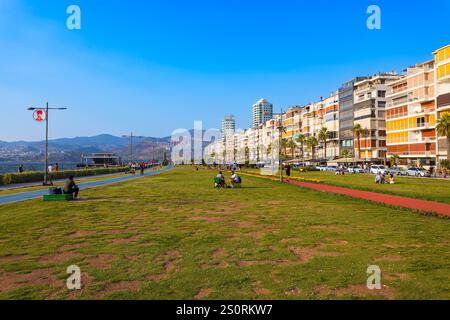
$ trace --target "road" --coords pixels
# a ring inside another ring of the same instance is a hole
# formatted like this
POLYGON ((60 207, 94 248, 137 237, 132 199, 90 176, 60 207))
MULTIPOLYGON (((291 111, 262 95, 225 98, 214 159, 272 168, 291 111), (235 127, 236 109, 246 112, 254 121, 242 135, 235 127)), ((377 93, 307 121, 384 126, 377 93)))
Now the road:
MULTIPOLYGON (((127 181, 137 179, 148 176, 156 175, 158 174, 172 169, 174 167, 170 166, 160 170, 148 171, 142 176, 138 174, 134 175, 126 175, 119 177, 101 180, 91 182, 81 183, 78 184, 81 190, 89 188, 93 188, 127 181)), ((11 203, 24 201, 39 198, 48 193, 48 189, 39 189, 41 190, 30 191, 13 194, 2 196, 0 196, 0 205, 11 203)))

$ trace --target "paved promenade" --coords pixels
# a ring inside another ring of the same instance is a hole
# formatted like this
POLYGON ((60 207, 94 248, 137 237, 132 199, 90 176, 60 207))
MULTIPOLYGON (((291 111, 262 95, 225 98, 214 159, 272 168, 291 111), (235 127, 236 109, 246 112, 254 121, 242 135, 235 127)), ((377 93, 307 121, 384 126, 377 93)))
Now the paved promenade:
MULTIPOLYGON (((89 188, 93 188, 112 184, 136 179, 144 177, 158 174, 172 169, 174 167, 170 166, 160 170, 148 171, 142 176, 138 173, 134 175, 126 175, 118 177, 90 182, 82 183, 78 184, 81 190, 89 188)), ((18 202, 38 198, 48 193, 48 189, 39 189, 41 190, 30 191, 13 194, 2 196, 0 196, 0 205, 4 204, 18 202)))

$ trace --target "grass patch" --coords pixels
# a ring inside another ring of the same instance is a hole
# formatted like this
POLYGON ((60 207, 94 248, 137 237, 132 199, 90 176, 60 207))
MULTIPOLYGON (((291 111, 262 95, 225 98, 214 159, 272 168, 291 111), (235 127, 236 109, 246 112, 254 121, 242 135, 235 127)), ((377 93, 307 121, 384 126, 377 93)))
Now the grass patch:
POLYGON ((387 207, 336 195, 331 195, 245 175, 242 188, 217 190, 212 187, 215 171, 184 167, 153 176, 100 188, 84 190, 80 201, 66 203, 46 203, 36 200, 0 206, 0 298, 7 299, 224 299, 375 299, 449 299, 450 255, 450 220, 420 215, 408 210, 387 207), (65 288, 66 267, 75 263, 81 268, 83 289, 72 293, 65 288), (379 265, 382 271, 383 290, 374 292, 365 288, 367 267, 373 264, 379 265))

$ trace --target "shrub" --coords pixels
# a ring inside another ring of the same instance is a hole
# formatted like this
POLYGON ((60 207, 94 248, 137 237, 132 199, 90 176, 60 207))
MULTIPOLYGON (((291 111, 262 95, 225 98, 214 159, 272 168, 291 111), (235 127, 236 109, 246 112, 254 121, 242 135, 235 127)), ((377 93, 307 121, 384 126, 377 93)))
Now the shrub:
MULTIPOLYGON (((51 180, 65 179, 70 176, 79 177, 91 176, 124 172, 129 169, 125 167, 118 168, 99 168, 89 169, 71 170, 55 172, 49 174, 51 180)), ((43 180, 44 176, 44 172, 25 172, 23 173, 12 173, 4 174, 1 178, 1 183, 5 185, 10 184, 24 183, 35 182, 39 182, 43 180)))

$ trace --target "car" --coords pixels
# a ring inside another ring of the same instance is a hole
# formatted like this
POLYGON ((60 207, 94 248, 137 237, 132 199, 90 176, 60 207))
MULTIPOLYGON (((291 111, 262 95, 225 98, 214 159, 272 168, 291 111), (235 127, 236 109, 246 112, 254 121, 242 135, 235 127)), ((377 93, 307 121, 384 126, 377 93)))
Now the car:
POLYGON ((375 174, 381 173, 385 173, 386 169, 387 168, 383 165, 372 165, 370 168, 370 173, 375 174))
POLYGON ((385 172, 385 174, 391 175, 402 176, 406 175, 407 173, 405 169, 400 167, 390 167, 392 168, 388 168, 385 172))
POLYGON ((421 168, 411 167, 413 168, 408 168, 408 171, 407 169, 406 173, 408 176, 423 177, 427 176, 428 171, 422 168, 421 168))
POLYGON ((335 172, 339 169, 338 168, 337 166, 327 166, 326 169, 326 171, 335 172))
POLYGON ((349 173, 363 173, 366 171, 362 168, 358 167, 348 167, 347 169, 349 173))

